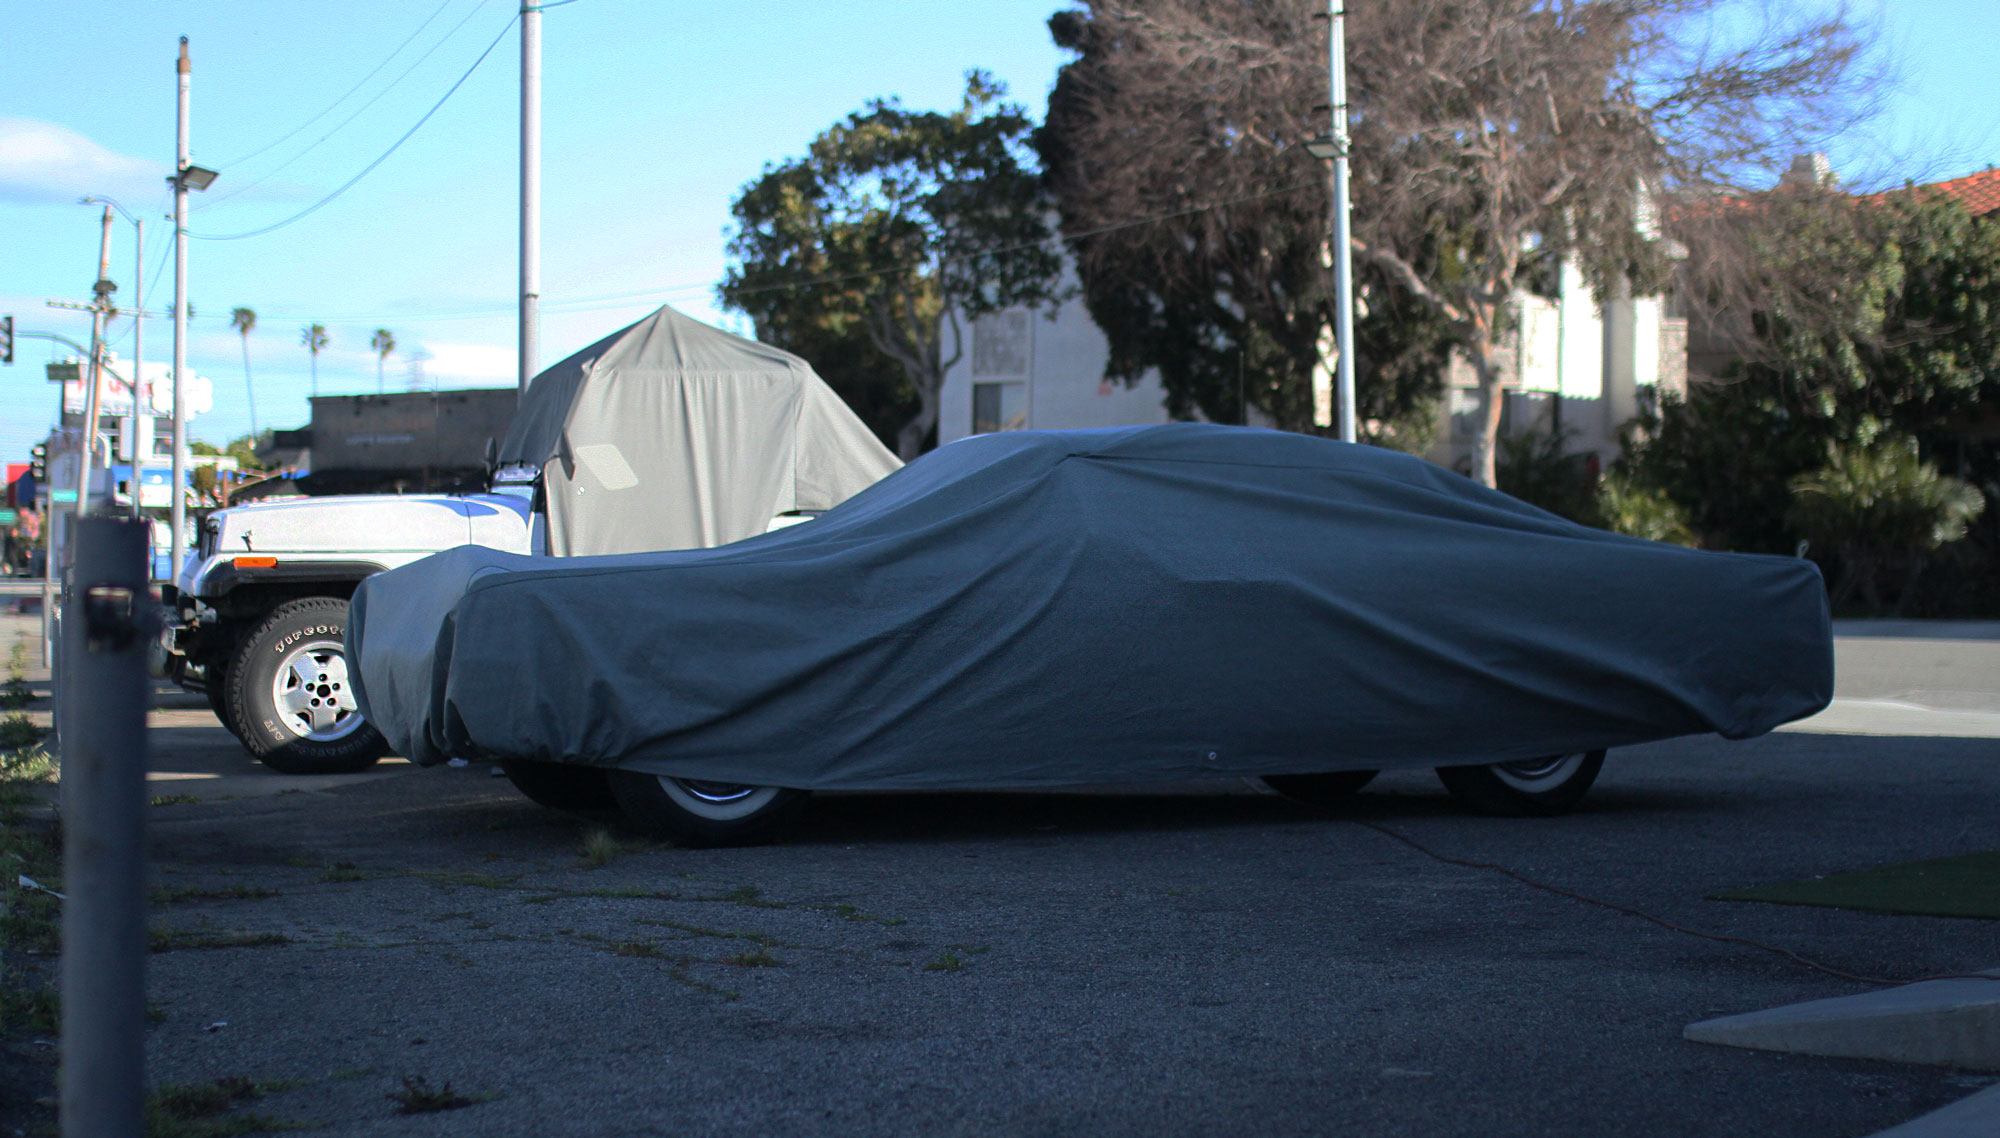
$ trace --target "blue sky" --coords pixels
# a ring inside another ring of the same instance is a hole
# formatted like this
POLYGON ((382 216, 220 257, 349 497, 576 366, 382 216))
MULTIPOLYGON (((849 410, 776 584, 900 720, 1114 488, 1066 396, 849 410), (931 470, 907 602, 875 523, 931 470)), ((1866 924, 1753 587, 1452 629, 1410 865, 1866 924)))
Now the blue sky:
MULTIPOLYGON (((292 0, 118 0, 87 6, 15 6, 0 53, 0 308, 21 327, 87 339, 88 320, 43 302, 87 299, 98 244, 97 210, 74 203, 83 194, 111 195, 147 220, 147 308, 169 302, 170 198, 161 182, 174 157, 174 59, 179 35, 192 41, 194 162, 223 172, 211 192, 194 196, 193 233, 234 235, 283 219, 325 196, 383 153, 500 37, 490 56, 422 129, 354 188, 302 221, 258 238, 191 243, 191 366, 215 383, 215 410, 194 422, 194 437, 221 442, 250 428, 240 340, 227 325, 230 308, 247 305, 260 315, 248 345, 260 427, 304 425, 310 379, 302 327, 323 322, 333 341, 319 361, 321 394, 375 391, 371 330, 389 327, 400 345, 385 367, 390 391, 407 387, 413 358, 442 386, 510 385, 513 374, 519 47, 510 0, 355 0, 336 6, 292 0)), ((990 69, 1039 117, 1060 60, 1044 24, 1062 0, 852 0, 838 5, 776 0, 579 0, 544 13, 543 356, 545 365, 667 301, 712 321, 731 197, 767 163, 798 154, 815 133, 879 95, 927 108, 955 104, 968 67, 990 69)), ((1880 124, 1834 146, 1836 166, 1884 179, 1952 177, 2000 161, 2000 101, 1985 97, 2000 36, 2000 7, 1989 0, 1908 0, 1881 15, 1903 77, 1880 124)), ((55 395, 40 374, 54 347, 24 340, 15 367, 0 370, 0 457, 20 462, 51 421, 55 395)), ((114 231, 111 276, 130 300, 134 230, 121 218, 114 231)), ((148 322, 146 356, 164 360, 171 344, 166 320, 148 322)), ((113 324, 114 345, 129 353, 131 322, 113 324)))

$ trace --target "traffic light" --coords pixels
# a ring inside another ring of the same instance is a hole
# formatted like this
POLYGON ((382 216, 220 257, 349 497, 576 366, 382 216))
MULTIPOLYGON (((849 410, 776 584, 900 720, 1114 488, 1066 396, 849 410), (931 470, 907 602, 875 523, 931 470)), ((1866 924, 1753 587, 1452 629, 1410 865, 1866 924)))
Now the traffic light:
POLYGON ((0 364, 10 365, 14 364, 14 319, 12 315, 0 316, 0 364))
POLYGON ((36 443, 31 450, 31 472, 38 485, 46 483, 46 471, 47 449, 46 443, 36 443))

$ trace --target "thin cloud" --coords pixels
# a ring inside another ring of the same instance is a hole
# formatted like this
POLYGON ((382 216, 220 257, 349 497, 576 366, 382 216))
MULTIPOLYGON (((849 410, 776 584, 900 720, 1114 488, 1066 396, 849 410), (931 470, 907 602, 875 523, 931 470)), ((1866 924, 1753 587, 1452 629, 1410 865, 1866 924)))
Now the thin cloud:
POLYGON ((84 195, 132 196, 160 188, 167 173, 164 165, 117 153, 67 127, 31 119, 0 117, 0 201, 28 204, 69 203, 84 195))

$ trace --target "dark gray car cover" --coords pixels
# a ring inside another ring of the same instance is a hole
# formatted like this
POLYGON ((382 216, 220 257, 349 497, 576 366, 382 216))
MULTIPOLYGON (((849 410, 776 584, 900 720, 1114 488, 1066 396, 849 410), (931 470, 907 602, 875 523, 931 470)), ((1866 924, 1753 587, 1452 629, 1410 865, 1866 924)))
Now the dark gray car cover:
POLYGON ((613 766, 700 779, 817 789, 1009 787, 1505 761, 1705 732, 1748 737, 1825 707, 1832 689, 1831 625, 1819 573, 1807 560, 1693 551, 1581 527, 1409 456, 1294 434, 1179 423, 1163 427, 980 435, 939 449, 807 524, 711 549, 550 560, 467 546, 364 580, 353 601, 347 640, 366 717, 413 761, 504 757, 613 766))

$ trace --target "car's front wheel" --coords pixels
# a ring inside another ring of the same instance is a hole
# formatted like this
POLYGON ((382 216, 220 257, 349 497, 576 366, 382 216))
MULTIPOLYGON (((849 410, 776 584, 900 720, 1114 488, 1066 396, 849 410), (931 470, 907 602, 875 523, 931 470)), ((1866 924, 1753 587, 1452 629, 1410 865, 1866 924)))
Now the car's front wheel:
POLYGON ((751 844, 768 839, 794 820, 805 807, 808 793, 799 790, 677 778, 632 771, 609 771, 610 787, 620 809, 635 826, 651 835, 687 847, 704 847, 751 844))
POLYGON ((1585 752, 1573 752, 1499 764, 1438 767, 1435 772, 1455 801, 1476 813, 1501 816, 1551 816, 1567 812, 1576 806, 1593 784, 1601 768, 1606 752, 1602 749, 1585 752))
POLYGON ((386 741, 360 714, 343 652, 347 602, 338 598, 316 597, 291 601, 276 608, 242 643, 226 674, 227 718, 247 748, 273 770, 288 774, 352 773, 368 768, 387 751, 386 741))

